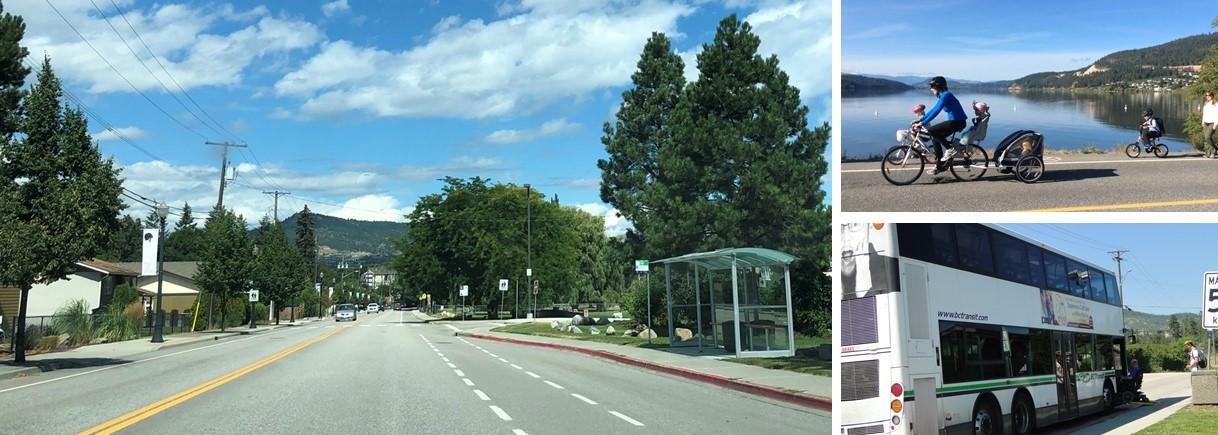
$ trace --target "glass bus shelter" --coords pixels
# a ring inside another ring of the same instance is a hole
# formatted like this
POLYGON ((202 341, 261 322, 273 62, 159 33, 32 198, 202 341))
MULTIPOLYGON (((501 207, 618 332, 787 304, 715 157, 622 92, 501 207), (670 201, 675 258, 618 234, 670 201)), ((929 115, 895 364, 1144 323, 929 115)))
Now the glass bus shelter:
POLYGON ((794 355, 794 336, 789 264, 797 258, 784 252, 761 248, 728 248, 707 252, 693 253, 651 262, 663 265, 667 302, 668 334, 671 346, 690 346, 718 348, 738 357, 781 357, 794 355))

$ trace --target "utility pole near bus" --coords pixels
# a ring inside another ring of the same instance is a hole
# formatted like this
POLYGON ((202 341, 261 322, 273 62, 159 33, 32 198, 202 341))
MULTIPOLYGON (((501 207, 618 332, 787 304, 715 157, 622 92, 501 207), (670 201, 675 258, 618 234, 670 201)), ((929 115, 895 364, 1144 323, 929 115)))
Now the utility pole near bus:
POLYGON ((262 191, 263 194, 273 195, 274 199, 274 211, 273 215, 276 223, 280 222, 278 218, 278 200, 280 196, 285 195, 291 195, 291 192, 284 192, 275 190, 277 191, 262 191))
POLYGON ((1124 275, 1122 271, 1122 262, 1124 259, 1123 255, 1129 253, 1129 250, 1116 250, 1112 251, 1108 251, 1108 253, 1113 255, 1113 260, 1117 263, 1118 271, 1118 284, 1119 294, 1121 299, 1122 309, 1124 309, 1124 298, 1123 294, 1124 286, 1124 275))

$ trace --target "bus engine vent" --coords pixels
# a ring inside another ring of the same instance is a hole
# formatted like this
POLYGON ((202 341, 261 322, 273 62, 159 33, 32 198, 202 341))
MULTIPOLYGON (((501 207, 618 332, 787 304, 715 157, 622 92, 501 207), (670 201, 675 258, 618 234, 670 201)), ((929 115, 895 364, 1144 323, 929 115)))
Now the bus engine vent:
POLYGON ((874 398, 879 396, 879 371, 878 360, 867 360, 863 361, 841 363, 841 379, 850 380, 841 384, 841 401, 853 401, 874 398))
POLYGON ((863 435, 880 434, 884 432, 884 424, 878 425, 864 426, 851 428, 847 430, 847 435, 863 435))
POLYGON ((877 343, 878 341, 876 310, 875 296, 844 300, 842 300, 841 318, 841 346, 849 346, 877 343))

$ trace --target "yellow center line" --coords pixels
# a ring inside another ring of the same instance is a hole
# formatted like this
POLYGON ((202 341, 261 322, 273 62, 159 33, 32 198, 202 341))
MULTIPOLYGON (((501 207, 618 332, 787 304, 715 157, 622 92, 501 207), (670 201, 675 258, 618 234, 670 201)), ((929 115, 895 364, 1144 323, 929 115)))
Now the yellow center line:
POLYGON ((349 326, 336 329, 320 336, 305 341, 244 367, 141 408, 105 422, 92 428, 80 432, 81 435, 106 434, 114 433, 159 413, 265 366, 349 328, 349 326))
POLYGON ((1181 206, 1213 205, 1218 204, 1218 198, 1212 199, 1185 200, 1175 201, 1145 202, 1139 203, 1117 204, 1067 207, 1023 210, 1027 212, 1067 212, 1100 211, 1130 209, 1164 207, 1181 206))

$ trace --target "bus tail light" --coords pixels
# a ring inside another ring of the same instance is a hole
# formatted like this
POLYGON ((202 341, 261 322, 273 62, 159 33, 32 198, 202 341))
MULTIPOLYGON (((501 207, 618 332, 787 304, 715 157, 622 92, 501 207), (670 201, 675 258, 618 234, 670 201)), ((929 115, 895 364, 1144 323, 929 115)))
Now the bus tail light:
POLYGON ((902 385, 898 383, 894 383, 891 387, 891 391, 892 395, 897 397, 901 397, 903 393, 903 389, 902 385))
POLYGON ((890 405, 890 409, 895 413, 900 413, 902 410, 903 404, 901 400, 899 399, 895 399, 891 401, 890 405))

